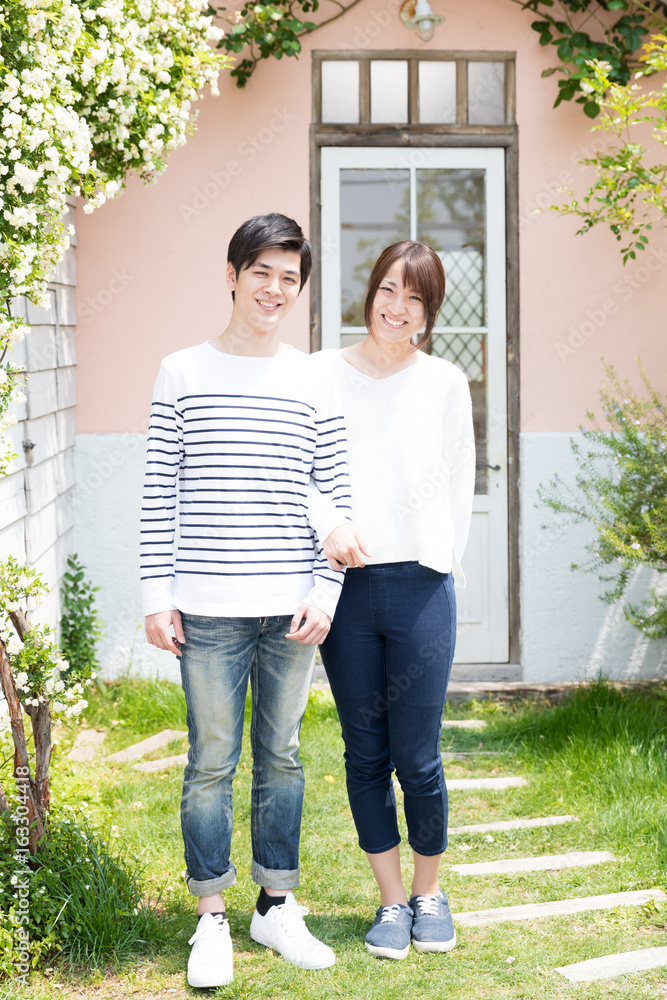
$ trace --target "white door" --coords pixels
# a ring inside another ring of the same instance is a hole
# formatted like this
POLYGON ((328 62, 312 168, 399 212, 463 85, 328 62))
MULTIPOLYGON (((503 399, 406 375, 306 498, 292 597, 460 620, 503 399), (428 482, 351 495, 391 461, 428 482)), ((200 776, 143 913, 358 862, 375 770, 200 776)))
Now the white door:
POLYGON ((478 467, 471 533, 463 562, 468 587, 457 591, 459 627, 456 663, 499 663, 508 661, 508 575, 505 224, 504 149, 451 148, 328 147, 321 150, 322 260, 322 348, 337 348, 364 337, 363 306, 367 277, 382 248, 403 239, 426 241, 440 253, 447 279, 447 296, 433 332, 433 353, 458 365, 467 374, 473 400, 478 467))

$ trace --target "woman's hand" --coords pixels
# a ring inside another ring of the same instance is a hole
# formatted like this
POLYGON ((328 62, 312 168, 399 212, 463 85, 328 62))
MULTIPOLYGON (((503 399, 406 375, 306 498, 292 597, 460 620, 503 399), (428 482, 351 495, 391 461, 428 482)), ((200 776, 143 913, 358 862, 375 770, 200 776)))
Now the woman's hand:
POLYGON ((365 558, 371 555, 352 524, 346 523, 334 529, 323 543, 323 552, 328 561, 331 568, 338 571, 347 566, 352 567, 365 567, 365 558))

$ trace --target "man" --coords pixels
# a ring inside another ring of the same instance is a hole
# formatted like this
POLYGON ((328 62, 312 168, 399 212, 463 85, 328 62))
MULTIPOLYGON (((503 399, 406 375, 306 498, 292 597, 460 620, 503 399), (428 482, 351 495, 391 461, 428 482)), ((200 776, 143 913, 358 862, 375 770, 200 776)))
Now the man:
POLYGON ((232 827, 232 781, 240 753, 248 679, 252 689, 252 878, 261 888, 250 928, 251 936, 303 968, 320 969, 335 963, 333 951, 310 934, 292 892, 299 882, 298 854, 304 778, 298 756, 300 723, 307 704, 316 644, 326 637, 340 592, 342 574, 330 569, 308 520, 309 477, 334 501, 336 516, 313 513, 318 539, 338 539, 340 562, 356 547, 351 527, 339 526, 350 517, 344 426, 333 387, 315 372, 310 358, 279 341, 279 325, 294 305, 311 269, 311 249, 298 224, 282 215, 272 214, 247 220, 234 235, 229 245, 226 281, 234 302, 228 327, 215 339, 168 356, 161 365, 153 398, 142 520, 142 582, 147 641, 179 656, 186 701, 190 748, 184 778, 181 813, 189 892, 198 897, 199 922, 188 964, 188 983, 198 987, 215 987, 233 980, 232 945, 221 892, 234 884, 236 872, 230 858, 232 827), (175 559, 173 549, 176 525, 179 533, 175 559))

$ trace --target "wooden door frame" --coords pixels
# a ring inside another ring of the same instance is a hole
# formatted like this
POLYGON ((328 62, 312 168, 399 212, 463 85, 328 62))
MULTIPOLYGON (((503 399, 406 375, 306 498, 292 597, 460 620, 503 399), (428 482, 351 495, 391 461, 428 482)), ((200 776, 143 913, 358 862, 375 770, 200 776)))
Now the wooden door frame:
POLYGON ((311 322, 310 350, 315 351, 321 348, 321 277, 320 254, 327 249, 321 247, 321 148, 332 146, 391 146, 408 149, 414 147, 501 147, 505 148, 506 222, 507 414, 508 478, 508 543, 509 663, 521 664, 520 636, 519 493, 520 459, 519 441, 520 425, 520 350, 518 164, 518 130, 516 125, 497 126, 429 125, 348 125, 312 124, 310 128, 310 235, 314 250, 313 271, 310 284, 311 322))

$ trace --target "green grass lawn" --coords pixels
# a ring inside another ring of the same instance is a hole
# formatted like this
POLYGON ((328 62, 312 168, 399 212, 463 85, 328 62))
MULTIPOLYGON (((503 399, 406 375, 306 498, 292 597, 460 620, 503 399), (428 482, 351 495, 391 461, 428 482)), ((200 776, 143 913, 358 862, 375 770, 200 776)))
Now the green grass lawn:
MULTIPOLYGON (((559 827, 452 837, 440 875, 454 912, 646 888, 667 888, 667 686, 622 693, 601 684, 581 689, 565 704, 470 702, 447 708, 447 717, 486 719, 484 731, 443 729, 443 751, 491 750, 497 753, 444 761, 447 777, 521 775, 529 780, 525 787, 496 792, 451 791, 450 826, 569 812, 580 821, 559 827), (448 872, 449 864, 564 852, 571 850, 609 850, 617 860, 600 866, 549 873, 469 877, 448 872)), ((238 870, 238 884, 225 895, 235 951, 235 980, 215 996, 253 1000, 363 998, 446 997, 450 1000, 571 998, 630 1000, 667 997, 667 968, 591 984, 571 984, 552 970, 557 966, 618 951, 667 945, 667 906, 652 906, 458 930, 458 946, 447 955, 411 954, 402 962, 376 960, 367 954, 362 940, 378 904, 377 893, 364 856, 358 848, 346 796, 339 723, 330 695, 313 692, 301 732, 306 791, 302 833, 302 882, 296 898, 310 907, 309 927, 336 950, 336 966, 320 972, 299 971, 249 939, 249 924, 257 892, 249 877, 251 760, 247 738, 235 780, 235 827, 232 856, 238 870)), ((179 813, 182 771, 178 766, 160 774, 141 774, 127 765, 73 764, 64 757, 79 727, 62 734, 51 773, 56 805, 77 802, 146 866, 147 891, 161 897, 165 939, 158 949, 112 968, 75 973, 59 967, 35 976, 25 1000, 50 997, 185 997, 201 993, 186 985, 187 940, 195 928, 194 901, 185 891, 179 813)), ((166 728, 185 729, 185 708, 180 688, 170 683, 124 680, 94 695, 83 724, 108 730, 103 752, 110 753, 166 728)), ((152 757, 182 752, 185 744, 174 743, 152 757)))

